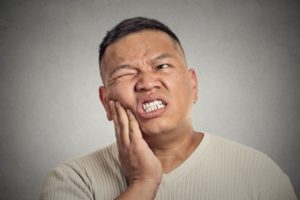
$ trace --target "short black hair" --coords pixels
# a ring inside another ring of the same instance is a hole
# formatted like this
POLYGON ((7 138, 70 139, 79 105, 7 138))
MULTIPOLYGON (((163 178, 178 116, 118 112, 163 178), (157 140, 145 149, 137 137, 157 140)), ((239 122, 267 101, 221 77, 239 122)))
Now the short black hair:
POLYGON ((163 32, 167 34, 181 46, 181 44, 178 38, 172 30, 167 26, 161 22, 155 19, 153 19, 142 17, 136 17, 132 18, 126 19, 119 23, 109 31, 108 31, 106 35, 103 39, 100 45, 99 50, 99 63, 101 76, 103 79, 101 67, 101 62, 108 46, 122 38, 132 33, 141 32, 139 31, 148 30, 155 30, 163 32))

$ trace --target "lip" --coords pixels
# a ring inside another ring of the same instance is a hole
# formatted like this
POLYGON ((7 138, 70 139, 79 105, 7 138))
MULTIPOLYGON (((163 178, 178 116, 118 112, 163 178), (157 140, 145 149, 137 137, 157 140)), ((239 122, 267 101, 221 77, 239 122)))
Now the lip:
POLYGON ((137 112, 140 118, 146 120, 158 117, 162 115, 166 110, 168 105, 168 103, 164 97, 157 95, 151 95, 147 96, 144 96, 138 99, 138 105, 137 112), (143 108, 143 104, 147 102, 153 101, 155 100, 160 100, 164 103, 165 107, 151 112, 145 112, 143 108))

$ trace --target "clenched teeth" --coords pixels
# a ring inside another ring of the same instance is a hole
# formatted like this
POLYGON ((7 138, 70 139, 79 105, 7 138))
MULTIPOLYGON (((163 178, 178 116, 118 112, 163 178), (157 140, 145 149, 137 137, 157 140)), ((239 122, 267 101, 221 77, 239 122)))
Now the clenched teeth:
POLYGON ((161 100, 157 100, 143 104, 143 108, 145 112, 151 112, 165 107, 165 106, 162 102, 161 100))

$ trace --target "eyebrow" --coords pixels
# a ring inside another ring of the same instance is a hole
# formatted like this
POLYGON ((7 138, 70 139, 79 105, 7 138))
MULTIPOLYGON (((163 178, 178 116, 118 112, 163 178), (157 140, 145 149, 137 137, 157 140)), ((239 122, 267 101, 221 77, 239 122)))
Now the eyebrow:
POLYGON ((174 57, 174 56, 168 53, 163 53, 159 55, 151 59, 150 58, 150 63, 152 63, 158 60, 161 60, 167 58, 174 57))

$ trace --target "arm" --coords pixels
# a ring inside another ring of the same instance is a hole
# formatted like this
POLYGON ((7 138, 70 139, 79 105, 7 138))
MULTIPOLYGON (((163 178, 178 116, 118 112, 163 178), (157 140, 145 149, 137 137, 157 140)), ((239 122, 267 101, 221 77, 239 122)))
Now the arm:
POLYGON ((119 157, 121 164, 129 183, 127 190, 122 193, 117 199, 154 199, 161 181, 163 173, 162 167, 160 162, 149 147, 142 137, 141 131, 140 131, 138 123, 130 110, 125 111, 125 109, 121 106, 119 102, 110 101, 109 103, 115 128, 116 137, 119 153, 119 157))
POLYGON ((45 179, 41 193, 39 199, 42 200, 68 199, 77 200, 93 200, 92 192, 90 190, 90 184, 89 180, 85 175, 85 174, 77 164, 72 161, 67 162, 69 163, 62 164, 54 169, 49 173, 45 179))

